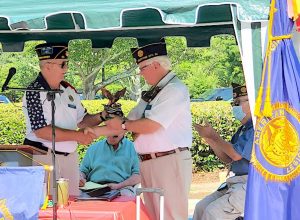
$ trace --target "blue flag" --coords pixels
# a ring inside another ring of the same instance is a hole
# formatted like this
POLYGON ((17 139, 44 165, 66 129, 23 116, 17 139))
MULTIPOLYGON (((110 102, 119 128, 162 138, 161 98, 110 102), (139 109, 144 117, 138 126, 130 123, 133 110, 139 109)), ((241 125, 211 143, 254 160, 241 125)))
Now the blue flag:
POLYGON ((300 128, 300 64, 292 44, 291 37, 291 33, 294 22, 288 18, 287 11, 287 0, 272 0, 271 4, 269 25, 268 44, 262 77, 261 85, 256 103, 256 109, 255 114, 257 118, 251 162, 249 168, 245 209, 245 220, 300 220, 300 210, 299 206, 300 202, 300 144, 299 140, 300 128))
POLYGON ((43 186, 45 171, 42 166, 31 167, 0 167, 0 219, 30 220, 38 219, 38 215, 39 209, 43 201, 43 186))

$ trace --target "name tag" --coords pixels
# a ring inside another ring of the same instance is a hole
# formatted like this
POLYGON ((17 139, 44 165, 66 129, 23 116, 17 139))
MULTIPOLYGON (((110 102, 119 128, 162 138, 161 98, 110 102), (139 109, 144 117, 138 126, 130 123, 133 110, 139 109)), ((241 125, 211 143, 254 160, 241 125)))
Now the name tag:
POLYGON ((147 105, 143 113, 142 118, 145 118, 145 111, 150 110, 151 110, 152 106, 152 105, 147 104, 147 105))
POLYGON ((145 109, 146 110, 151 110, 152 107, 153 106, 148 104, 145 109))
POLYGON ((76 105, 70 104, 68 104, 68 107, 71 108, 76 109, 76 105))

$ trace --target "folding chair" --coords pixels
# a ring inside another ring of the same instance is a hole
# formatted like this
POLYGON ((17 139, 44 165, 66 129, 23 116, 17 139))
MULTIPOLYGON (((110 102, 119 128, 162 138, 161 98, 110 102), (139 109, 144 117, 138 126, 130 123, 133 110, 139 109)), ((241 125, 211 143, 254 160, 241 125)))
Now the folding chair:
POLYGON ((141 194, 146 192, 149 193, 155 193, 159 194, 160 198, 159 200, 160 202, 160 216, 159 220, 163 220, 164 218, 164 193, 162 189, 156 188, 140 188, 136 189, 136 220, 140 220, 140 196, 141 194))

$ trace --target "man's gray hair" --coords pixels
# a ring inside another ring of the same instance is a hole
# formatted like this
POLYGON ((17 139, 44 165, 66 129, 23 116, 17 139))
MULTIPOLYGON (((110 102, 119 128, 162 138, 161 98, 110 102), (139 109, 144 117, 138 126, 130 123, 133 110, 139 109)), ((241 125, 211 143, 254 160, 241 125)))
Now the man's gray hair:
POLYGON ((158 62, 166 71, 170 71, 172 68, 171 62, 168 56, 156 56, 158 57, 154 57, 147 60, 149 61, 146 63, 152 63, 154 61, 158 62))

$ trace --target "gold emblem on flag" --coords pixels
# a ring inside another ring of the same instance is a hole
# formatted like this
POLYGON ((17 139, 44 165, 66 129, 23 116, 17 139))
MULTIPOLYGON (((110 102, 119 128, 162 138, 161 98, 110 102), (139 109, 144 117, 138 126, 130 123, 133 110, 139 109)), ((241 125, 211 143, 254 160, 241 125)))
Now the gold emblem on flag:
POLYGON ((289 121, 284 117, 277 117, 270 121, 264 128, 261 135, 261 139, 260 144, 263 155, 268 162, 273 165, 277 167, 285 167, 293 162, 298 152, 299 141, 298 138, 297 131, 289 121))
POLYGON ((273 110, 272 117, 263 117, 258 119, 255 131, 253 152, 251 161, 256 169, 263 175, 265 179, 284 182, 289 182, 300 174, 300 144, 298 132, 300 119, 300 114, 287 103, 277 103, 271 106, 273 110))

